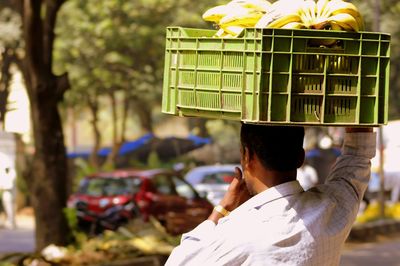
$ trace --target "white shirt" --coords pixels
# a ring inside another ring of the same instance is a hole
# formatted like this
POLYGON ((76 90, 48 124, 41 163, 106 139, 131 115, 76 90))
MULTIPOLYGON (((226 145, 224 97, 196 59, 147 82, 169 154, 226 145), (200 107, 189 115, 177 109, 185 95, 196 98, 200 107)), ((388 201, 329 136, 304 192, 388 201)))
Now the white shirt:
POLYGON ((359 204, 366 189, 370 175, 370 159, 374 156, 376 138, 375 133, 353 133, 346 134, 342 154, 335 164, 332 171, 325 184, 317 186, 305 192, 297 181, 284 183, 266 190, 256 195, 231 212, 229 216, 219 219, 217 226, 211 220, 206 220, 191 231, 182 236, 181 244, 173 250, 166 264, 167 266, 190 265, 198 266, 223 265, 317 265, 338 265, 340 260, 340 253, 342 246, 350 231, 357 214, 359 204))

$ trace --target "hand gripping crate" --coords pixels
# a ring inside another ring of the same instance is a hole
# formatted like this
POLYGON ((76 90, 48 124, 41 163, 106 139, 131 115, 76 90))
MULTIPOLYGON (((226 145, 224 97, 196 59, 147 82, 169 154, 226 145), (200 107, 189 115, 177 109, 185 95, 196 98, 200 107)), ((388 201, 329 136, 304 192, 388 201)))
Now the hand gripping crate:
POLYGON ((240 38, 214 38, 215 31, 173 27, 167 28, 162 108, 162 112, 176 115, 238 120, 249 123, 270 124, 342 126, 346 125, 375 126, 388 123, 388 96, 390 64, 390 36, 386 34, 366 32, 346 32, 332 31, 246 28, 240 38), (323 42, 337 40, 333 49, 319 45, 323 42))

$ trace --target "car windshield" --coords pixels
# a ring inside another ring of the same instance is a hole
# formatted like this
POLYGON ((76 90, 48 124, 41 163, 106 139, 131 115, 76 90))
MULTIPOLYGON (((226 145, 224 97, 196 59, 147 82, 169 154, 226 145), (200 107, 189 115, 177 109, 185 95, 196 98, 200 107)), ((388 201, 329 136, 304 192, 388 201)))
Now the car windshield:
POLYGON ((232 180, 234 178, 235 174, 234 172, 230 172, 224 171, 225 172, 221 172, 209 173, 205 175, 201 183, 206 184, 229 184, 232 180))
POLYGON ((93 196, 114 196, 119 195, 130 194, 134 193, 138 186, 140 182, 138 179, 116 178, 93 178, 89 179, 85 179, 81 184, 79 192, 82 194, 93 196))

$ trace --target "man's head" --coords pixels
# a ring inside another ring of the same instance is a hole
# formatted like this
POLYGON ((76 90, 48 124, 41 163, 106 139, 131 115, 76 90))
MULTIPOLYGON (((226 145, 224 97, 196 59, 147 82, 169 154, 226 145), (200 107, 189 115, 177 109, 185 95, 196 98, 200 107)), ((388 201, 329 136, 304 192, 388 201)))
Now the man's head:
MULTIPOLYGON (((245 172, 248 170, 244 164, 254 163, 254 159, 257 159, 262 167, 267 171, 287 173, 292 172, 296 173, 296 169, 302 165, 304 160, 304 151, 303 147, 304 133, 304 127, 284 126, 266 126, 260 125, 242 124, 241 133, 242 164, 245 172)), ((295 179, 295 174, 294 177, 287 177, 290 178, 295 179)))

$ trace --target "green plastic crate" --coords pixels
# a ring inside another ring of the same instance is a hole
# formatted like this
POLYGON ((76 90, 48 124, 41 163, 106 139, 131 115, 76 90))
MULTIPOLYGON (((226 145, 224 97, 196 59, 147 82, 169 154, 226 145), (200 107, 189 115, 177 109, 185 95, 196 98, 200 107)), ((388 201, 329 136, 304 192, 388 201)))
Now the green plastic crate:
POLYGON ((246 28, 240 38, 214 38, 215 31, 174 27, 168 27, 166 37, 166 48, 162 108, 163 113, 176 115, 238 120, 250 123, 274 124, 323 125, 354 125, 377 126, 388 122, 388 96, 390 65, 390 35, 380 33, 277 29, 264 29, 246 28), (318 47, 311 45, 316 40, 331 40, 338 40, 335 48, 318 47))

